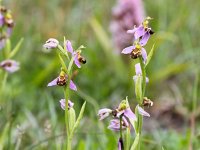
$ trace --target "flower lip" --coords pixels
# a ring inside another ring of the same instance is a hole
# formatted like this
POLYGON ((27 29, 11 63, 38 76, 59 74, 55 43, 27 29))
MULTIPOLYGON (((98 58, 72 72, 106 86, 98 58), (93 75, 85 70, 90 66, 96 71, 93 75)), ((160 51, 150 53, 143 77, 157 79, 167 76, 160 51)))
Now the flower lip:
MULTIPOLYGON (((59 75, 58 77, 54 79, 50 82, 49 82, 47 86, 49 87, 52 86, 57 86, 55 85, 61 86, 65 86, 67 84, 68 76, 66 75, 62 76, 64 75, 59 75)), ((76 86, 72 80, 70 80, 69 86, 71 90, 77 91, 77 87, 76 86)))

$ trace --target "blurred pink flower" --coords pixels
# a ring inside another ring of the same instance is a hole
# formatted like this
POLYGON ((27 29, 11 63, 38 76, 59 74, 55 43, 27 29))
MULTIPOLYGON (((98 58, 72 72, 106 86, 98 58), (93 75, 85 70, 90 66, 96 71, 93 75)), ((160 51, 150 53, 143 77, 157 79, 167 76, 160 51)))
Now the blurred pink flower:
MULTIPOLYGON (((60 102, 60 105, 63 110, 65 110, 65 104, 66 100, 64 99, 62 99, 58 102, 60 102)), ((72 108, 74 104, 74 103, 69 100, 68 101, 68 109, 72 108)))
POLYGON ((143 21, 145 15, 142 0, 118 0, 118 1, 117 5, 113 8, 112 13, 113 18, 110 25, 110 31, 111 31, 114 44, 117 49, 120 50, 126 47, 132 43, 134 38, 134 36, 130 34, 127 34, 127 30, 133 29, 131 28, 135 25, 139 26, 142 21, 143 21))
POLYGON ((43 46, 44 48, 49 49, 57 48, 58 44, 59 46, 59 41, 57 39, 51 38, 47 40, 43 46))
POLYGON ((19 70, 20 66, 19 68, 19 63, 14 60, 11 60, 7 59, 9 60, 5 60, 1 62, 0 63, 0 67, 10 73, 17 72, 15 71, 19 70))
POLYGON ((107 108, 102 108, 104 109, 100 109, 98 112, 99 120, 102 120, 109 116, 112 112, 112 110, 107 108))

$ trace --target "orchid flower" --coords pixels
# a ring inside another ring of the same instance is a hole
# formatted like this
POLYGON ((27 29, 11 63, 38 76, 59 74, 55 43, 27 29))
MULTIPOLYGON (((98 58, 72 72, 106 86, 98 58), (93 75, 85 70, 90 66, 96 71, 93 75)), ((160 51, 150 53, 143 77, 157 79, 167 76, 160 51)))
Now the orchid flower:
POLYGON ((18 62, 14 60, 11 60, 7 59, 9 60, 5 60, 1 62, 0 63, 0 67, 6 71, 10 73, 17 72, 15 71, 19 70, 20 66, 19 68, 19 62, 18 62))
MULTIPOLYGON (((108 129, 115 131, 120 131, 120 119, 118 118, 114 119, 113 118, 110 122, 110 126, 109 124, 108 129)), ((127 129, 125 128, 130 127, 129 123, 125 117, 122 117, 121 126, 122 124, 122 129, 127 129)))
MULTIPOLYGON (((138 78, 138 76, 142 76, 142 72, 141 68, 140 63, 138 63, 135 65, 135 69, 136 75, 133 76, 134 83, 135 82, 136 82, 138 78)), ((149 79, 147 76, 146 78, 146 83, 150 82, 149 81, 149 79)))
MULTIPOLYGON (((62 86, 66 85, 68 81, 66 80, 68 80, 68 76, 66 75, 64 71, 61 71, 60 75, 56 78, 50 82, 49 82, 47 86, 54 86, 59 85, 57 86, 62 86)), ((77 91, 77 87, 76 86, 72 80, 70 80, 69 85, 70 89, 75 90, 73 91, 77 91)))
POLYGON ((149 17, 147 17, 139 27, 135 27, 134 25, 134 29, 130 30, 127 31, 127 33, 135 34, 134 35, 135 40, 141 39, 140 40, 140 44, 144 46, 147 43, 150 36, 150 35, 154 33, 148 25, 149 24, 149 20, 153 19, 149 17))
POLYGON ((144 45, 140 42, 134 42, 134 45, 124 48, 121 53, 126 54, 130 54, 131 58, 134 59, 138 58, 138 57, 142 56, 144 63, 146 63, 147 59, 147 54, 146 50, 142 47, 144 45))
POLYGON ((49 49, 57 48, 58 44, 59 46, 59 41, 53 38, 50 38, 50 40, 49 38, 43 46, 44 48, 49 49))
POLYGON ((81 63, 84 64, 86 63, 85 57, 84 59, 81 55, 81 50, 75 51, 74 51, 71 43, 68 39, 66 42, 66 47, 67 51, 71 53, 72 55, 73 58, 74 56, 74 61, 75 65, 79 68, 81 68, 81 63))
MULTIPOLYGON (((60 102, 60 105, 63 110, 65 110, 66 105, 65 107, 66 100, 64 99, 62 99, 58 102, 60 102)), ((68 109, 69 109, 73 107, 74 103, 69 100, 68 101, 68 109)))
POLYGON ((98 116, 101 118, 98 120, 102 120, 109 116, 112 112, 112 110, 107 108, 102 108, 104 109, 100 109, 98 113, 98 116))

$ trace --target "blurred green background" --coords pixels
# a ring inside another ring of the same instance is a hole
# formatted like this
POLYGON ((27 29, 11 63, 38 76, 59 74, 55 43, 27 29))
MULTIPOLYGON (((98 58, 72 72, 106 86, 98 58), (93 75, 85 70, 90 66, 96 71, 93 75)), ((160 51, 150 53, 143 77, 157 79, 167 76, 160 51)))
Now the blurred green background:
MULTIPOLYGON (((86 100, 87 104, 84 116, 73 142, 74 149, 81 150, 89 150, 93 149, 100 150, 110 150, 117 149, 116 145, 119 134, 111 132, 107 128, 110 119, 102 122, 98 121, 97 113, 99 108, 115 108, 121 100, 128 96, 133 109, 136 103, 132 78, 134 74, 134 65, 137 61, 128 61, 130 57, 125 57, 117 54, 111 39, 111 34, 109 30, 109 26, 111 18, 111 9, 116 4, 116 0, 80 0, 62 0, 58 1, 54 0, 43 1, 37 0, 32 1, 10 0, 4 0, 3 3, 7 8, 11 9, 16 24, 11 39, 13 47, 23 36, 24 41, 19 52, 15 59, 21 62, 21 70, 9 76, 5 92, 6 97, 1 97, 0 116, 0 131, 2 136, 7 126, 9 130, 2 139, 6 145, 5 149, 15 149, 16 147, 20 149, 61 149, 65 138, 64 125, 64 111, 60 110, 59 100, 64 97, 62 88, 47 88, 47 83, 57 76, 60 70, 60 63, 54 51, 49 52, 45 52, 42 46, 48 38, 52 37, 62 41, 64 36, 73 42, 73 46, 77 48, 81 45, 87 46, 83 51, 84 56, 87 60, 87 64, 80 69, 74 81, 78 87, 78 92, 72 94, 71 98, 75 104, 75 109, 78 113, 82 103, 86 100)), ((154 101, 154 106, 146 110, 151 113, 151 117, 144 120, 143 140, 142 149, 155 150, 159 149, 181 150, 188 149, 192 146, 194 150, 199 149, 200 144, 200 112, 198 92, 200 91, 195 80, 199 75, 200 59, 199 61, 200 51, 199 43, 200 35, 200 20, 199 13, 200 1, 192 0, 191 1, 183 0, 176 1, 172 0, 143 0, 146 15, 154 18, 151 25, 156 34, 154 34, 146 46, 147 53, 155 42, 155 53, 147 69, 147 75, 151 81, 147 86, 147 91, 146 95, 154 101)))

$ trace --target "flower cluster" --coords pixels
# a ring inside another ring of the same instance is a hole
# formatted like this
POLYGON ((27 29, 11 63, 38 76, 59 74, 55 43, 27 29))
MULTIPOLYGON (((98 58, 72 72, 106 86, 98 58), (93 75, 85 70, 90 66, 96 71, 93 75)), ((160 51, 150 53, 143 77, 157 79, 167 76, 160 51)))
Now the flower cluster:
MULTIPOLYGON (((61 53, 63 53, 69 60, 69 56, 68 53, 72 54, 71 55, 71 60, 73 60, 74 64, 79 68, 81 68, 81 64, 85 64, 86 63, 86 59, 82 56, 81 55, 81 49, 75 50, 74 50, 70 41, 69 40, 65 40, 64 43, 64 47, 63 47, 60 45, 58 40, 53 38, 51 38, 46 41, 46 43, 42 46, 46 49, 57 49, 61 51, 61 53)), ((69 73, 70 71, 63 68, 63 65, 61 69, 61 70, 58 76, 50 82, 49 82, 47 86, 49 87, 54 86, 62 86, 66 87, 69 83, 69 88, 74 91, 77 91, 77 88, 75 84, 71 79, 71 77, 69 77, 69 73)), ((65 99, 61 99, 60 102, 61 108, 64 109, 65 109, 65 99)), ((72 103, 69 99, 68 102, 68 107, 69 109, 73 107, 74 103, 72 103)), ((65 67, 66 69, 66 66, 65 67)))
POLYGON ((62 46, 58 40, 53 38, 49 38, 43 46, 46 49, 53 49, 58 50, 58 55, 60 60, 61 66, 61 70, 58 76, 50 82, 49 82, 47 86, 49 87, 56 86, 60 86, 64 88, 64 91, 65 99, 62 99, 58 102, 60 102, 60 106, 65 112, 65 122, 67 138, 66 144, 67 142, 67 148, 65 149, 71 150, 72 140, 73 134, 74 136, 75 131, 79 124, 84 112, 86 103, 85 101, 82 106, 79 114, 77 118, 75 117, 77 116, 75 111, 73 107, 74 103, 70 100, 70 89, 74 91, 77 91, 77 87, 73 81, 72 80, 75 75, 74 73, 73 75, 73 65, 78 66, 76 67, 81 68, 81 64, 85 64, 86 63, 86 59, 81 55, 81 50, 86 47, 82 46, 81 46, 76 50, 74 50, 70 41, 64 39, 64 45, 62 46))
POLYGON ((143 48, 147 43, 149 39, 150 35, 154 33, 150 27, 147 25, 149 25, 149 21, 153 18, 147 17, 139 27, 134 27, 134 29, 130 30, 129 30, 126 32, 134 35, 134 40, 133 45, 126 48, 122 50, 123 55, 124 54, 128 54, 130 55, 132 59, 136 59, 141 56, 142 56, 144 63, 147 61, 147 54, 145 49, 143 48))
MULTIPOLYGON (((148 77, 146 77, 146 70, 145 70, 147 59, 149 62, 149 59, 147 55, 147 53, 144 47, 147 43, 150 37, 154 32, 152 30, 149 26, 149 21, 153 18, 147 17, 142 23, 142 24, 137 27, 135 25, 132 30, 128 30, 127 33, 133 35, 133 45, 130 46, 123 49, 121 53, 130 55, 131 59, 135 59, 139 58, 140 62, 136 64, 135 65, 135 71, 136 75, 132 76, 135 84, 135 89, 136 99, 138 102, 138 104, 135 109, 135 115, 132 111, 129 105, 128 100, 127 98, 121 102, 117 109, 110 109, 106 108, 102 109, 99 110, 98 115, 100 118, 100 120, 102 120, 110 115, 114 118, 110 122, 110 126, 109 124, 108 128, 115 131, 120 131, 120 137, 118 141, 118 150, 122 150, 124 146, 123 141, 122 130, 128 128, 133 127, 138 137, 141 135, 142 121, 142 117, 145 116, 150 117, 150 114, 148 113, 144 110, 144 106, 152 106, 153 102, 149 99, 146 97, 144 97, 145 93, 145 89, 146 85, 149 81, 148 77)), ((137 141, 136 145, 134 141, 132 147, 134 147, 138 145, 139 145, 137 139, 134 139, 137 141)))
MULTIPOLYGON (((0 6, 0 50, 1 50, 5 47, 6 41, 6 40, 10 38, 12 32, 13 26, 14 28, 14 23, 10 10, 9 10, 2 6, 0 6)), ((7 72, 12 73, 18 70, 19 70, 19 62, 16 61, 9 58, 8 60, 8 56, 5 56, 4 60, 0 62, 0 69, 2 69, 7 72)), ((14 48, 16 53, 19 48, 19 45, 17 49, 17 47, 14 48)), ((12 53, 7 54, 9 55, 12 53)), ((5 51, 7 50, 6 48, 5 51)), ((21 44, 20 42, 19 44, 21 44)))
MULTIPOLYGON (((122 100, 117 109, 112 109, 106 108, 100 109, 98 113, 99 119, 99 120, 103 120, 104 119, 110 115, 115 119, 113 119, 110 122, 110 126, 109 124, 108 128, 115 131, 120 131, 120 117, 122 118, 121 123, 122 129, 129 128, 130 128, 132 124, 133 127, 133 122, 136 121, 137 121, 136 115, 134 114, 130 108, 127 97, 126 100, 122 100)), ((150 117, 150 116, 143 108, 138 105, 137 106, 138 111, 141 115, 150 117)))
POLYGON ((9 38, 12 32, 12 30, 14 26, 14 22, 12 16, 10 12, 11 11, 2 6, 0 6, 0 33, 1 31, 0 38, 0 50, 5 46, 5 42, 7 38, 9 38))

